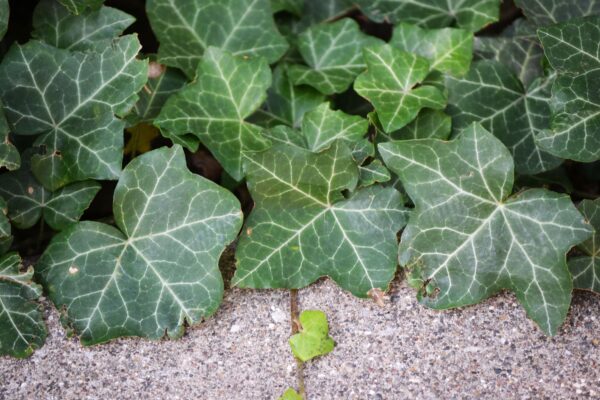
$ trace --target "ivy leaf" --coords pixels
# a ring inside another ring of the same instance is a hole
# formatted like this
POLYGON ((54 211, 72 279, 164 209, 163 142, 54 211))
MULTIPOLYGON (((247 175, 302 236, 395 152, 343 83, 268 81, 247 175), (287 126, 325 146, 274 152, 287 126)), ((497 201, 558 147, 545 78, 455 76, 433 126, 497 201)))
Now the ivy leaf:
POLYGON ((444 94, 434 86, 425 85, 415 86, 423 81, 430 72, 430 64, 425 58, 393 48, 389 45, 383 45, 366 48, 362 51, 369 69, 357 77, 353 88, 363 97, 370 101, 374 106, 384 131, 391 132, 402 128, 414 119, 422 108, 444 109, 446 105, 446 100, 444 94))
POLYGON ((103 6, 96 10, 84 10, 81 15, 73 15, 64 7, 55 0, 42 0, 35 8, 33 19, 34 30, 32 36, 53 46, 72 51, 84 51, 92 49, 101 51, 110 45, 110 41, 121 34, 129 26, 135 21, 133 17, 117 9, 103 6))
POLYGON ((543 66, 543 50, 539 41, 535 27, 530 23, 523 19, 517 19, 513 24, 503 31, 500 36, 481 36, 475 37, 474 47, 476 57, 483 59, 491 59, 500 62, 510 69, 519 79, 525 86, 529 86, 535 80, 544 75, 543 66))
POLYGON ((487 25, 499 20, 500 0, 429 0, 425 1, 403 0, 351 0, 366 14, 373 20, 377 22, 382 22, 386 21, 395 23, 400 21, 417 24, 429 28, 442 28, 456 23, 459 27, 475 32, 487 25))
POLYGON ((352 148, 354 144, 364 138, 368 129, 368 121, 359 116, 354 116, 347 114, 340 110, 334 111, 329 108, 329 103, 324 103, 306 114, 302 122, 302 132, 307 144, 307 148, 314 152, 319 152, 330 146, 334 141, 339 140, 346 142, 348 146, 352 148))
POLYGON ((24 45, 16 45, 11 48, 0 65, 0 95, 4 102, 6 114, 15 134, 22 135, 41 134, 33 145, 41 148, 46 152, 32 157, 32 169, 37 179, 48 189, 55 190, 71 182, 89 179, 117 179, 121 171, 124 122, 114 116, 126 113, 136 101, 136 94, 143 86, 147 78, 147 62, 135 60, 140 47, 136 36, 124 36, 100 53, 74 53, 53 47, 37 41, 31 41, 24 45))
POLYGON ((88 8, 94 9, 98 9, 103 4, 104 0, 58 0, 72 13, 77 15, 82 13, 88 8))
POLYGON ((234 55, 263 56, 270 64, 276 61, 288 50, 288 44, 275 25, 269 0, 204 0, 200 3, 196 0, 149 0, 146 5, 147 14, 154 32, 160 44, 159 51, 159 62, 182 69, 192 79, 205 52, 211 45, 234 55))
POLYGON ((600 38, 600 16, 586 18, 544 28, 537 31, 551 66, 560 73, 553 87, 553 113, 551 129, 541 133, 538 139, 538 144, 547 151, 558 156, 584 162, 590 162, 600 159, 600 49, 598 45, 600 38))
POLYGON ((380 39, 362 33, 357 23, 348 17, 333 23, 316 25, 300 35, 298 39, 298 49, 308 66, 296 65, 291 65, 288 72, 290 78, 296 85, 305 84, 313 87, 322 93, 328 95, 342 92, 348 89, 358 74, 366 68, 361 52, 362 48, 383 43, 380 39))
POLYGON ((403 51, 416 54, 426 58, 431 62, 430 68, 434 69, 457 76, 461 76, 467 73, 472 59, 473 51, 473 33, 462 29, 449 28, 437 29, 423 29, 415 25, 400 23, 394 29, 392 38, 390 42, 391 45, 403 51))
POLYGON ((578 245, 577 249, 581 251, 583 255, 571 258, 568 263, 573 279, 574 287, 580 289, 585 289, 594 291, 600 293, 600 199, 594 200, 583 200, 578 207, 580 211, 593 227, 595 231, 591 238, 578 245))
POLYGON ((572 283, 565 259, 566 251, 590 236, 591 229, 573 205, 569 197, 543 189, 532 189, 510 196, 513 184, 513 161, 507 148, 496 138, 478 124, 473 124, 451 142, 432 140, 405 141, 380 144, 379 148, 386 165, 399 176, 416 207, 402 236, 399 253, 400 264, 408 269, 411 283, 421 286, 417 299, 429 307, 443 309, 474 304, 504 289, 512 289, 529 315, 546 334, 554 335, 566 316, 571 298, 572 283))
POLYGON ((299 20, 295 21, 291 24, 291 33, 296 34, 302 33, 311 26, 330 21, 334 21, 348 12, 352 6, 347 0, 335 0, 319 1, 309 0, 304 2, 304 7, 299 20))
POLYGON ((19 168, 21 162, 20 159, 20 155, 17 149, 11 142, 9 136, 9 127, 2 109, 2 104, 0 101, 0 168, 5 168, 9 170, 14 170, 19 168))
POLYGON ((391 188, 371 187, 356 191, 347 199, 342 194, 343 190, 354 191, 358 180, 358 169, 347 146, 337 140, 326 150, 317 154, 294 146, 276 145, 267 151, 246 157, 245 164, 248 186, 256 205, 246 223, 246 228, 240 239, 236 254, 238 264, 232 283, 239 287, 262 288, 298 288, 306 286, 322 276, 329 276, 345 289, 360 297, 365 297, 372 288, 386 289, 394 275, 397 264, 394 255, 397 246, 396 233, 405 223, 407 212, 401 205, 399 192, 391 188))
POLYGON ((25 272, 20 272, 21 260, 17 253, 10 253, 0 257, 0 354, 22 358, 30 356, 34 350, 42 346, 45 340, 47 332, 42 318, 41 307, 36 301, 42 293, 41 287, 32 282, 33 271, 31 267, 25 272))
POLYGON ((300 328, 300 332, 292 336, 289 341, 292 351, 295 357, 304 362, 319 356, 325 355, 333 351, 335 344, 334 340, 329 335, 329 328, 326 315, 322 311, 316 310, 306 310, 301 313, 299 317, 300 328))
POLYGON ((8 206, 4 198, 0 197, 0 240, 9 237, 11 234, 11 226, 10 221, 8 218, 8 206))
POLYGON ((501 140, 510 150, 514 158, 516 171, 523 174, 533 174, 554 168, 560 164, 562 160, 542 150, 536 145, 535 138, 550 126, 551 102, 551 91, 552 78, 536 80, 526 91, 516 76, 506 66, 494 61, 480 61, 473 64, 471 71, 461 79, 450 77, 446 79, 449 96, 449 112, 453 117, 453 127, 455 131, 460 131, 474 122, 479 122, 501 140))
POLYGON ((288 388, 279 399, 280 400, 303 400, 303 397, 296 392, 293 388, 288 388))
POLYGON ((522 9, 527 18, 539 26, 544 26, 566 21, 580 17, 600 14, 600 2, 597 0, 515 0, 515 4, 522 9))
POLYGON ((387 182, 391 180, 391 175, 389 170, 384 166, 380 160, 376 159, 367 165, 359 167, 359 187, 367 187, 372 185, 376 183, 383 183, 387 182))
POLYGON ((297 86, 289 79, 287 71, 287 66, 278 66, 273 71, 273 83, 267 93, 267 98, 263 106, 249 119, 262 126, 273 127, 279 124, 284 124, 296 128, 300 127, 302 119, 307 111, 314 109, 324 101, 324 96, 313 88, 305 85, 297 86))
POLYGON ((161 148, 135 158, 124 170, 115 191, 113 205, 116 227, 96 222, 82 222, 56 235, 38 263, 36 270, 55 305, 66 309, 66 323, 76 331, 85 345, 103 342, 121 336, 141 336, 157 339, 167 335, 172 338, 180 337, 184 332, 184 323, 192 325, 215 312, 222 300, 223 282, 217 263, 224 247, 234 239, 241 226, 242 218, 239 202, 231 193, 202 177, 187 171, 183 149, 177 145, 172 148, 161 148))
POLYGON ((369 114, 368 118, 377 130, 377 138, 379 142, 384 141, 437 138, 438 139, 449 139, 452 129, 452 121, 451 117, 440 110, 428 109, 422 109, 417 116, 411 123, 400 129, 389 134, 384 131, 375 112, 369 114))
POLYGON ((54 230, 62 230, 78 221, 100 189, 100 185, 94 181, 87 181, 77 182, 66 186, 54 192, 50 192, 40 185, 31 173, 28 161, 18 170, 0 175, 0 193, 8 203, 9 217, 13 224, 20 229, 26 229, 32 227, 43 217, 46 223, 54 230))
POLYGON ((0 0, 0 41, 4 36, 5 34, 7 29, 9 16, 10 12, 8 0, 0 0))
POLYGON ((149 74, 147 83, 139 94, 139 99, 133 108, 130 114, 126 116, 127 123, 131 126, 138 124, 152 124, 157 117, 165 104, 170 97, 181 90, 188 83, 185 75, 180 71, 174 68, 169 68, 152 60, 155 58, 151 56, 149 64, 149 74))
POLYGON ((246 118, 256 111, 265 99, 267 90, 271 83, 271 72, 264 58, 249 58, 235 57, 226 52, 211 47, 206 52, 198 68, 198 78, 168 100, 155 122, 165 136, 177 143, 184 145, 194 152, 198 146, 198 139, 208 148, 221 164, 228 174, 238 181, 243 178, 242 167, 242 152, 262 151, 269 146, 268 140, 262 136, 260 127, 247 122, 246 118))
POLYGON ((270 0, 273 13, 276 13, 282 11, 286 11, 291 13, 297 16, 302 16, 304 5, 304 0, 270 0))

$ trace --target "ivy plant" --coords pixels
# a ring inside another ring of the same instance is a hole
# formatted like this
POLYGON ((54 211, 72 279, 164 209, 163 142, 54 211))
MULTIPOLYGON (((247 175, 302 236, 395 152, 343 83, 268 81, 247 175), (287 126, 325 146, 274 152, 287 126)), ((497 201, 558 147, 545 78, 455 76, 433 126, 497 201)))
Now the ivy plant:
MULTIPOLYGON (((500 0, 148 0, 136 8, 95 0, 42 0, 33 8, 0 0, 0 251, 0 353, 24 358, 42 345, 46 334, 40 294, 61 311, 63 325, 87 346, 121 337, 174 338, 217 311, 226 286, 218 264, 221 254, 231 243, 236 265, 230 285, 248 289, 300 289, 326 276, 357 297, 380 300, 394 278, 407 280, 422 305, 441 310, 479 303, 503 290, 512 291, 535 324, 548 335, 558 334, 570 307, 573 288, 600 293, 599 222, 600 163, 600 2, 593 0, 516 0, 501 12, 500 0)), ((300 318, 304 330, 292 339, 295 354, 304 360, 333 349, 324 316, 309 313, 300 318)))

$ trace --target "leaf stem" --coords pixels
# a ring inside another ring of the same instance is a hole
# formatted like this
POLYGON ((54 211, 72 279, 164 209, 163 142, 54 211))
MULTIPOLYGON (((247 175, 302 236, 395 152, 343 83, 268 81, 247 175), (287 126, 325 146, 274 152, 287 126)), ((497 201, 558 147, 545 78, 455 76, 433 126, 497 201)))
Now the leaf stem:
MULTIPOLYGON (((298 320, 299 316, 298 307, 298 289, 290 289, 290 306, 291 328, 292 335, 299 333, 299 324, 298 320)), ((305 400, 306 400, 306 396, 304 380, 304 363, 297 358, 295 358, 296 362, 297 379, 298 389, 298 394, 305 400)))

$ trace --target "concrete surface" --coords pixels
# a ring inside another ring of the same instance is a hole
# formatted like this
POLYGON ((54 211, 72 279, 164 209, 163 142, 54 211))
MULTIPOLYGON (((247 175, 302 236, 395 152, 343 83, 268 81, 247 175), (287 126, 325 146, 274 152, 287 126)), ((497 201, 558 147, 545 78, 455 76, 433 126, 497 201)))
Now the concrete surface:
MULTIPOLYGON (((328 280, 299 291, 300 309, 320 309, 326 312, 337 347, 331 354, 308 363, 304 369, 308 399, 350 399, 457 398, 474 399, 525 398, 537 399, 600 398, 600 296, 589 293, 576 293, 571 313, 559 336, 552 339, 545 337, 528 319, 511 294, 503 294, 482 304, 461 310, 438 312, 426 309, 415 302, 413 291, 402 284, 393 287, 384 309, 369 301, 356 299, 339 289, 328 280)), ((82 348, 75 338, 67 338, 58 323, 58 314, 49 306, 46 314, 50 332, 46 345, 27 360, 0 359, 0 399, 276 399, 288 386, 296 386, 295 363, 286 344, 290 329, 289 312, 289 294, 284 291, 245 291, 228 289, 222 309, 207 322, 190 330, 182 340, 154 342, 137 339, 122 339, 92 348, 82 348)))

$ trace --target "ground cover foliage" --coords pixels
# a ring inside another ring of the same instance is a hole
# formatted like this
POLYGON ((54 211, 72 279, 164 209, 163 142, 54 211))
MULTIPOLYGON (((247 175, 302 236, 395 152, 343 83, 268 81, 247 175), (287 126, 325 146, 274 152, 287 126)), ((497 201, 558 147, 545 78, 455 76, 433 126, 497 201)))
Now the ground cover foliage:
MULTIPOLYGON (((120 337, 175 338, 219 309, 225 285, 254 289, 299 289, 327 276, 356 297, 381 299, 395 277, 407 280, 424 306, 445 309, 475 304, 505 289, 514 293, 529 316, 544 333, 555 336, 566 319, 574 288, 600 292, 600 147, 600 0, 544 0, 505 2, 498 0, 331 0, 327 2, 310 0, 45 0, 26 2, 0 1, 0 145, 0 353, 24 358, 43 345, 46 333, 39 297, 45 295, 61 312, 63 324, 87 346, 120 337), (219 257, 228 246, 235 246, 235 271, 229 283, 219 268, 219 257)), ((295 355, 304 360, 332 350, 333 343, 322 323, 326 317, 316 313, 321 325, 309 325, 291 340, 295 355)))

